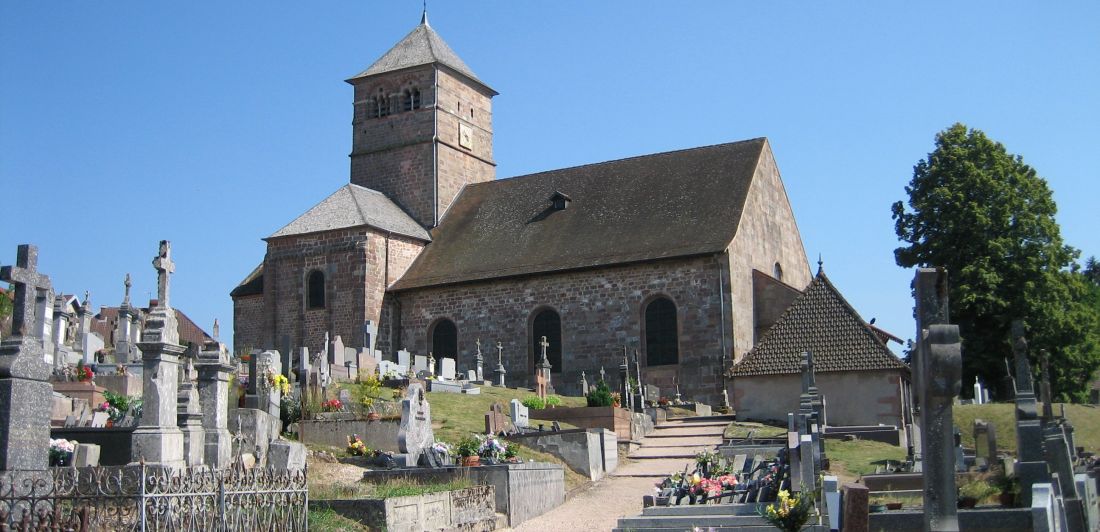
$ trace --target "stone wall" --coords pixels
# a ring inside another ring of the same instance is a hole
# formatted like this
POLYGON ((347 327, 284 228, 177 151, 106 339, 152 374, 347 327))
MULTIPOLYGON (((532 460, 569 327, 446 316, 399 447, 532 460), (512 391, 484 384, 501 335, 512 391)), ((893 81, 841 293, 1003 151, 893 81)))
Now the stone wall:
POLYGON ((783 283, 802 291, 811 281, 812 276, 795 219, 771 150, 769 145, 758 164, 735 237, 729 249, 728 257, 731 276, 729 283, 732 306, 732 331, 733 345, 727 347, 737 361, 752 348, 754 339, 753 292, 752 271, 757 270, 772 276, 776 263, 781 266, 783 283))
POLYGON ((363 348, 362 326, 366 319, 379 322, 387 281, 391 282, 404 273, 424 244, 417 240, 381 232, 369 227, 362 226, 352 228, 278 238, 269 240, 264 269, 264 307, 266 314, 263 349, 277 348, 280 337, 288 335, 294 347, 307 346, 312 354, 323 350, 325 332, 330 333, 330 340, 340 335, 346 347, 363 348), (306 308, 306 279, 312 270, 321 270, 325 275, 325 308, 316 309, 306 308))
POLYGON ((534 349, 530 329, 533 313, 547 307, 554 309, 561 318, 563 367, 553 369, 553 385, 560 393, 579 394, 580 371, 585 371, 591 383, 597 380, 601 366, 605 368, 609 383, 614 390, 619 386, 618 367, 622 362, 622 345, 639 348, 645 304, 658 296, 669 297, 677 306, 679 365, 645 368, 646 381, 665 389, 672 388, 676 376, 684 399, 696 399, 715 404, 720 400, 722 361, 721 343, 717 334, 723 314, 718 284, 728 263, 708 256, 660 261, 478 283, 420 289, 398 293, 402 346, 419 355, 430 351, 429 327, 440 318, 450 318, 458 328, 459 370, 472 369, 476 338, 480 338, 490 369, 496 354, 489 347, 500 341, 503 345, 503 358, 509 386, 533 386, 534 349))
POLYGON ((606 429, 577 429, 544 434, 539 432, 511 435, 508 439, 536 450, 549 453, 563 460, 570 468, 594 481, 598 480, 617 469, 617 438, 614 432, 606 429))
POLYGON ((442 217, 466 184, 490 181, 495 178, 495 164, 493 160, 493 141, 491 95, 471 85, 446 69, 439 69, 438 78, 437 153, 438 215, 442 217), (462 131, 467 134, 460 137, 462 131))
POLYGON ((303 443, 325 445, 344 449, 347 445, 347 437, 354 434, 359 436, 368 448, 397 453, 399 451, 397 443, 400 422, 395 420, 368 421, 364 420, 300 420, 299 425, 299 440, 303 443))
POLYGON ((365 525, 371 530, 385 530, 391 532, 434 530, 489 531, 495 529, 495 495, 493 486, 476 486, 471 488, 413 496, 393 497, 386 499, 309 500, 311 509, 331 508, 336 513, 365 525))
POLYGON ((246 296, 233 298, 233 334, 234 352, 241 353, 247 352, 254 348, 259 348, 265 344, 264 325, 264 299, 262 294, 246 296))
MULTIPOLYGON (((861 425, 875 425, 882 424, 903 427, 902 414, 903 388, 905 384, 898 369, 872 371, 830 372, 816 374, 816 383, 827 404, 827 421, 830 426, 861 425)), ((798 411, 802 377, 798 374, 738 377, 732 380, 730 398, 739 420, 771 420, 778 421, 785 426, 787 422, 787 413, 798 411)))

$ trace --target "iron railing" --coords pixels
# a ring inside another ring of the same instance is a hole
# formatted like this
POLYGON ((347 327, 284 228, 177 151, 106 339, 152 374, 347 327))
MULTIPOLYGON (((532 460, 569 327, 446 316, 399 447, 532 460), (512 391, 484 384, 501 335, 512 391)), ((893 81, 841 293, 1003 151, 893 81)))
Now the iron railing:
POLYGON ((217 470, 201 467, 178 469, 143 464, 128 466, 98 467, 60 467, 42 471, 0 471, 0 532, 17 531, 152 531, 205 530, 229 532, 244 531, 307 531, 308 497, 305 471, 280 471, 259 468, 248 470, 239 467, 217 470))

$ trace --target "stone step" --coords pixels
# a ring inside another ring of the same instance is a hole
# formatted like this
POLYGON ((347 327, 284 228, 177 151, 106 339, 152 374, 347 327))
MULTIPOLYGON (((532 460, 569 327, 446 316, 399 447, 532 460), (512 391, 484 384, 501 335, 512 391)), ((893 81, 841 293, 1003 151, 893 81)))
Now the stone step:
POLYGON ((621 518, 618 522, 618 528, 635 530, 647 528, 667 528, 683 530, 691 530, 695 528, 724 527, 740 527, 755 526, 772 528, 768 522, 758 515, 692 515, 670 516, 643 516, 638 516, 621 518))
POLYGON ((670 428, 695 427, 726 427, 730 424, 726 422, 668 422, 655 425, 655 429, 670 428))
POLYGON ((668 423, 678 422, 685 423, 710 422, 723 422, 727 424, 736 420, 736 416, 732 415, 713 415, 711 416, 701 416, 679 417, 675 417, 667 418, 665 422, 668 423))
POLYGON ((676 427, 658 427, 653 432, 646 436, 646 438, 654 437, 679 436, 713 436, 720 437, 724 434, 725 426, 678 426, 676 427))
MULTIPOLYGON (((617 527, 612 529, 613 532, 690 532, 693 530, 705 530, 702 528, 696 528, 692 525, 677 524, 667 527, 633 527, 625 528, 617 527)), ((750 525, 748 526, 713 526, 705 528, 706 532, 774 532, 778 529, 769 525, 750 525)), ((801 532, 829 532, 828 527, 823 525, 806 525, 801 532)))
POLYGON ((758 503, 728 503, 726 504, 686 505, 660 506, 652 506, 643 509, 642 515, 647 517, 658 516, 680 516, 705 515, 758 516, 758 503))
POLYGON ((694 470, 694 460, 681 458, 674 459, 664 458, 643 458, 620 463, 618 467, 610 476, 617 477, 642 477, 663 479, 674 472, 682 472, 687 465, 689 471, 694 470))
POLYGON ((653 439, 646 438, 642 441, 641 448, 664 447, 683 447, 687 446, 708 447, 713 447, 722 443, 722 439, 711 435, 706 436, 690 436, 668 437, 660 437, 653 439))
POLYGON ((674 447, 672 448, 640 449, 628 455, 629 458, 634 459, 673 458, 694 458, 697 451, 692 448, 686 448, 674 447))

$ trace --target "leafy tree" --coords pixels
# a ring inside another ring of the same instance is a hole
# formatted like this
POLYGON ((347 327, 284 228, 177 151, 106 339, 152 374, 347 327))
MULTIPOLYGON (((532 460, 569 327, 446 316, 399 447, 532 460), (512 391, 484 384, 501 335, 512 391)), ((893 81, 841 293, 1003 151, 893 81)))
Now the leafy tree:
POLYGON ((894 250, 899 267, 940 266, 948 268, 951 322, 959 324, 964 343, 964 381, 971 384, 978 375, 986 385, 998 388, 1004 375, 1003 359, 1011 356, 1010 321, 1025 319, 1032 354, 1047 348, 1051 359, 1053 390, 1063 398, 1083 400, 1089 378, 1100 363, 1100 312, 1083 274, 1068 270, 1079 253, 1063 243, 1055 217, 1056 206, 1046 182, 1019 156, 1008 153, 1003 145, 988 138, 984 133, 957 123, 936 135, 934 151, 915 165, 913 177, 906 188, 908 208, 900 200, 892 205, 896 234, 907 246, 894 250))
POLYGON ((1084 266, 1082 273, 1087 280, 1095 285, 1100 286, 1100 262, 1097 261, 1095 256, 1090 256, 1084 266))

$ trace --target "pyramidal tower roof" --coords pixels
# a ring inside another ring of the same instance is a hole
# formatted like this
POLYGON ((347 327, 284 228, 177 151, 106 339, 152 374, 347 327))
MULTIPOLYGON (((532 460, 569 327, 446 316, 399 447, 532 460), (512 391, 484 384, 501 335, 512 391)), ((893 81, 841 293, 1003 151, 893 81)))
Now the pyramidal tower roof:
POLYGON ((346 81, 350 82, 363 78, 417 66, 436 63, 444 65, 481 85, 495 94, 497 93, 481 80, 477 76, 432 28, 428 22, 426 10, 422 16, 421 23, 368 68, 346 81))

